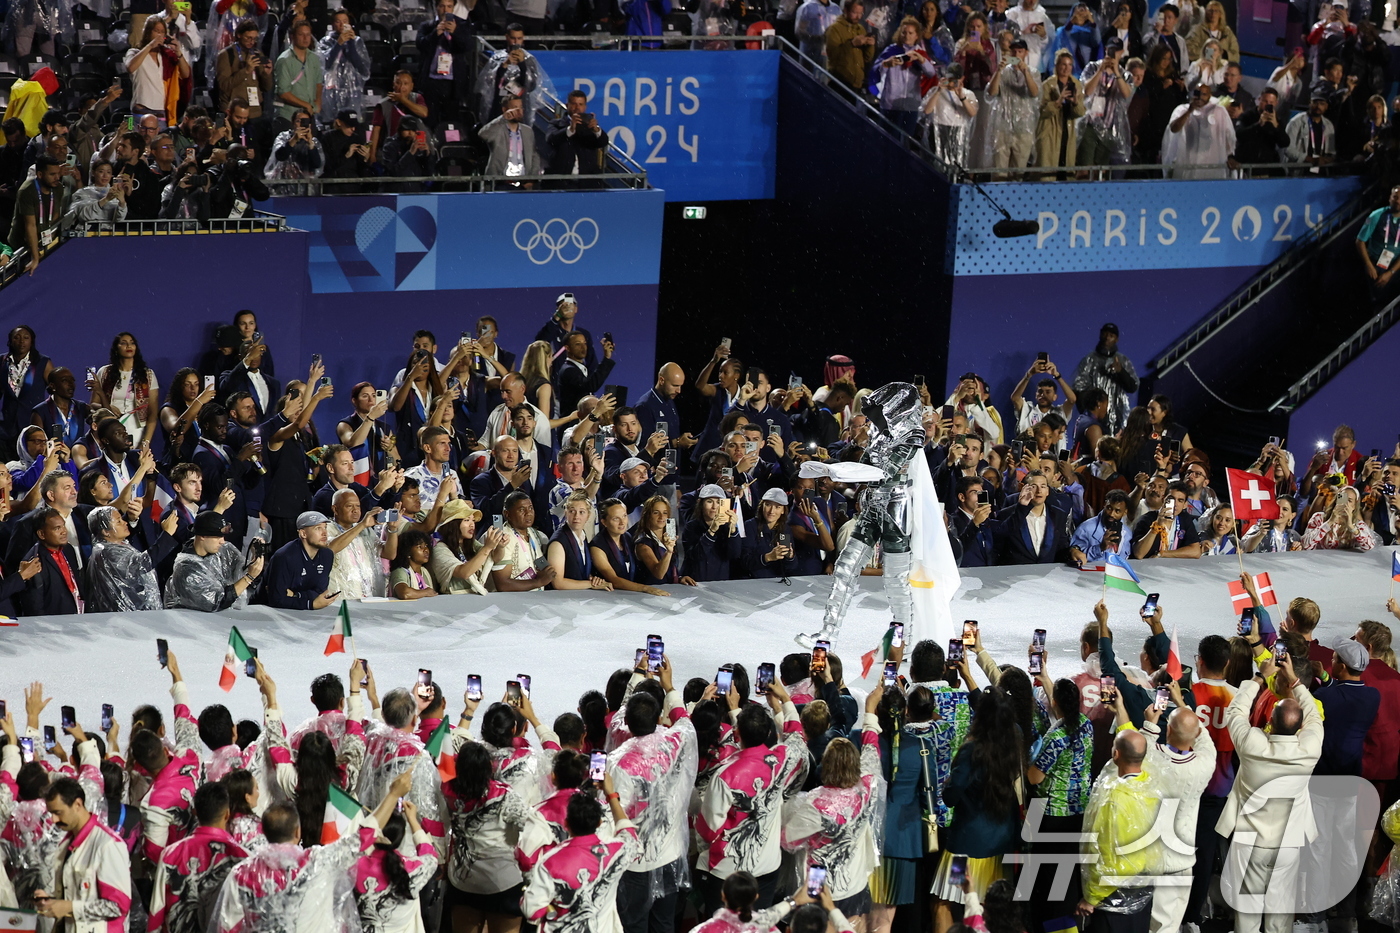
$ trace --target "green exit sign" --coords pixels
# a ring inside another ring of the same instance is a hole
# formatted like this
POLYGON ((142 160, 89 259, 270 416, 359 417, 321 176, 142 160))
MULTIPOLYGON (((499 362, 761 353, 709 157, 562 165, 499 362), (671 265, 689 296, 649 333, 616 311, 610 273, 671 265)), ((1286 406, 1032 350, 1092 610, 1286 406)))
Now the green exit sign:
POLYGON ((687 206, 683 208, 683 218, 687 220, 705 220, 707 213, 707 208, 703 206, 687 206))

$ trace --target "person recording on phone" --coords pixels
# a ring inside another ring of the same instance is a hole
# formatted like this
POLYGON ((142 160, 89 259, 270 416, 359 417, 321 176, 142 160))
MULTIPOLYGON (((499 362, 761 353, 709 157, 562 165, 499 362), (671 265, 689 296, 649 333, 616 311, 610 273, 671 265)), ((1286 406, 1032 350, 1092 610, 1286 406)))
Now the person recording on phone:
POLYGON ((260 30, 256 19, 248 18, 239 23, 235 28, 234 42, 217 54, 215 61, 215 85, 218 96, 218 108, 229 115, 228 125, 235 133, 245 125, 248 119, 258 119, 263 115, 264 105, 272 103, 274 90, 273 63, 260 52, 260 30), (235 107, 240 101, 245 112, 240 123, 232 119, 235 107))
POLYGON ((244 608, 251 596, 250 589, 263 570, 262 543, 255 544, 246 563, 238 545, 225 537, 226 528, 224 516, 211 510, 196 517, 193 527, 193 535, 176 557, 171 574, 164 591, 164 608, 192 609, 205 612, 214 612, 229 608, 244 608))
MULTIPOLYGON (((386 175, 402 177, 421 177, 434 175, 438 157, 435 145, 422 122, 415 117, 404 117, 399 123, 398 133, 384 143, 378 154, 378 164, 383 168, 386 175)), ((405 183, 399 190, 416 190, 422 187, 417 183, 405 183)))
POLYGON ((955 498, 959 507, 951 516, 951 530, 963 546, 960 567, 982 567, 994 565, 996 557, 995 522, 991 520, 994 511, 987 485, 980 476, 960 476, 956 482, 955 498))
POLYGON ((1191 491, 1184 482, 1171 483, 1160 508, 1144 515, 1133 528, 1132 556, 1136 559, 1160 557, 1193 559, 1201 556, 1200 534, 1186 506, 1191 491))
POLYGON ((546 138, 551 151, 547 174, 578 175, 606 173, 609 137, 599 124, 596 115, 588 111, 588 98, 584 90, 574 89, 567 95, 564 114, 546 138))
MULTIPOLYGON (((320 177, 325 164, 325 157, 321 142, 314 133, 311 113, 307 110, 297 110, 290 118, 292 127, 280 133, 272 144, 271 151, 264 169, 264 175, 271 182, 282 179, 303 179, 320 177)), ((273 185, 271 190, 292 195, 306 195, 310 190, 302 186, 286 186, 280 187, 273 185)))
POLYGON ((613 357, 615 347, 610 334, 605 334, 601 342, 604 359, 595 365, 588 363, 589 340, 585 334, 578 331, 571 331, 565 339, 564 354, 555 356, 553 369, 554 381, 561 411, 567 412, 576 410, 582 396, 596 394, 606 382, 615 365, 613 357))
MULTIPOLYGON (((496 439, 491 449, 491 469, 472 478, 469 490, 469 498, 483 514, 483 522, 493 524, 498 516, 504 515, 507 509, 506 503, 513 494, 521 493, 532 502, 536 502, 537 490, 530 479, 531 465, 522 461, 519 444, 514 438, 503 436, 496 439)), ((534 524, 533 516, 529 524, 534 524)))
POLYGON ((1113 489, 1106 493, 1103 507, 1098 514, 1080 524, 1071 536, 1071 558, 1081 566, 1102 563, 1111 552, 1126 558, 1132 556, 1133 528, 1124 524, 1128 513, 1128 495, 1121 490, 1113 489))
MULTIPOLYGON (((344 109, 337 113, 330 128, 321 135, 321 142, 326 159, 323 177, 334 178, 357 178, 366 176, 370 171, 370 146, 365 138, 359 113, 352 109, 344 109)), ((346 193, 356 190, 353 185, 346 193)))
POLYGON ((87 518, 93 541, 93 551, 85 571, 88 599, 84 610, 92 612, 112 612, 161 609, 162 600, 155 569, 174 556, 180 545, 174 535, 181 512, 172 508, 162 519, 156 539, 144 552, 132 546, 130 526, 118 510, 109 505, 91 510, 87 518))

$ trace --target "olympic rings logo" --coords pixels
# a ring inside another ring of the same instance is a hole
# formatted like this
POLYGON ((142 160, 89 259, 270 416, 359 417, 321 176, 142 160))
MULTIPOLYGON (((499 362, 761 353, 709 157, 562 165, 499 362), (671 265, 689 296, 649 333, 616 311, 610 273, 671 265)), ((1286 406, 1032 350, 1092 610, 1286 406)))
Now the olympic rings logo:
POLYGON ((519 220, 513 231, 513 241, 515 246, 526 253, 532 263, 543 266, 557 257, 562 264, 575 264, 582 258, 585 251, 597 243, 600 233, 598 225, 593 219, 586 217, 576 220, 572 225, 560 218, 553 218, 542 224, 530 218, 519 220), (520 235, 522 228, 534 228, 523 242, 520 235), (584 241, 590 227, 592 237, 584 241))

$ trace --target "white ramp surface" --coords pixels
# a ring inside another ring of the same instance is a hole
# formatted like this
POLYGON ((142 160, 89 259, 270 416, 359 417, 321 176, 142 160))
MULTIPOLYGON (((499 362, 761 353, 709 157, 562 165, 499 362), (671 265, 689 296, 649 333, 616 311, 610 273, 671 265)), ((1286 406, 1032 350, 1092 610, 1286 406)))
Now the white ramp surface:
MULTIPOLYGON (((630 665, 649 632, 663 635, 679 689, 690 677, 712 678, 719 664, 740 661, 750 670, 797 650, 793 635, 818 629, 831 578, 794 578, 792 584, 763 580, 668 588, 673 598, 592 591, 437 597, 419 601, 352 603, 350 609, 356 651, 371 663, 380 693, 413 683, 419 668, 428 668, 449 697, 449 714, 455 719, 469 672, 483 675, 488 702, 503 695, 505 681, 520 673, 532 675, 535 707, 543 722, 572 709, 585 689, 603 689, 610 671, 630 665)), ((179 611, 30 618, 0 630, 0 695, 23 727, 23 686, 40 679, 55 700, 42 715, 43 724, 58 725, 60 704, 75 705, 80 723, 95 732, 102 702, 115 704, 124 747, 133 706, 149 702, 169 711, 169 676, 157 665, 155 638, 167 638, 189 684, 194 713, 209 703, 226 703, 236 718, 261 719, 256 685, 243 676, 227 695, 217 687, 230 626, 237 626, 276 680, 284 716, 293 724, 314 713, 308 698, 311 679, 329 670, 347 676, 350 655, 322 656, 335 622, 335 608, 297 613, 253 607, 210 614, 179 611)), ((1101 592, 1101 575, 1054 566, 963 569, 963 585, 952 607, 954 620, 978 619, 986 645, 999 661, 1023 664, 1033 628, 1047 629, 1051 676, 1079 671, 1078 636, 1101 592)), ((1325 643, 1353 634, 1360 619, 1395 622, 1387 611, 1392 548, 1364 554, 1321 552, 1244 556, 1246 570, 1269 573, 1281 604, 1269 611, 1276 622, 1293 597, 1310 596, 1323 608, 1318 637, 1325 643)), ((1183 664, 1191 665, 1201 636, 1234 633, 1236 622, 1226 585, 1240 573, 1234 556, 1193 561, 1160 559, 1133 563, 1147 591, 1160 593, 1167 633, 1178 626, 1183 664)), ((859 656, 878 644, 890 620, 879 577, 864 577, 833 651, 844 660, 847 682, 859 688, 859 656)), ((1148 630, 1137 615, 1142 598, 1110 590, 1107 597, 1120 658, 1135 659, 1148 630)))

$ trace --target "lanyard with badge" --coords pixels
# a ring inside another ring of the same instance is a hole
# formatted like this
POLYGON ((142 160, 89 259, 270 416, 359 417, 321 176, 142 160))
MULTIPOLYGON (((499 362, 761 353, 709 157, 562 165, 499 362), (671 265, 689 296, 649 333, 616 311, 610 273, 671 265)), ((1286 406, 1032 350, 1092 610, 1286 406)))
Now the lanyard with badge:
POLYGON ((52 244, 55 232, 52 225, 56 196, 52 191, 46 195, 41 190, 38 194, 38 216, 39 240, 41 248, 47 250, 52 244))
MULTIPOLYGON (((1391 231, 1394 214, 1387 217, 1383 235, 1383 248, 1375 264, 1378 269, 1387 271, 1395 260, 1400 243, 1392 240, 1391 231)), ((1399 235, 1396 240, 1400 240, 1399 235)))

